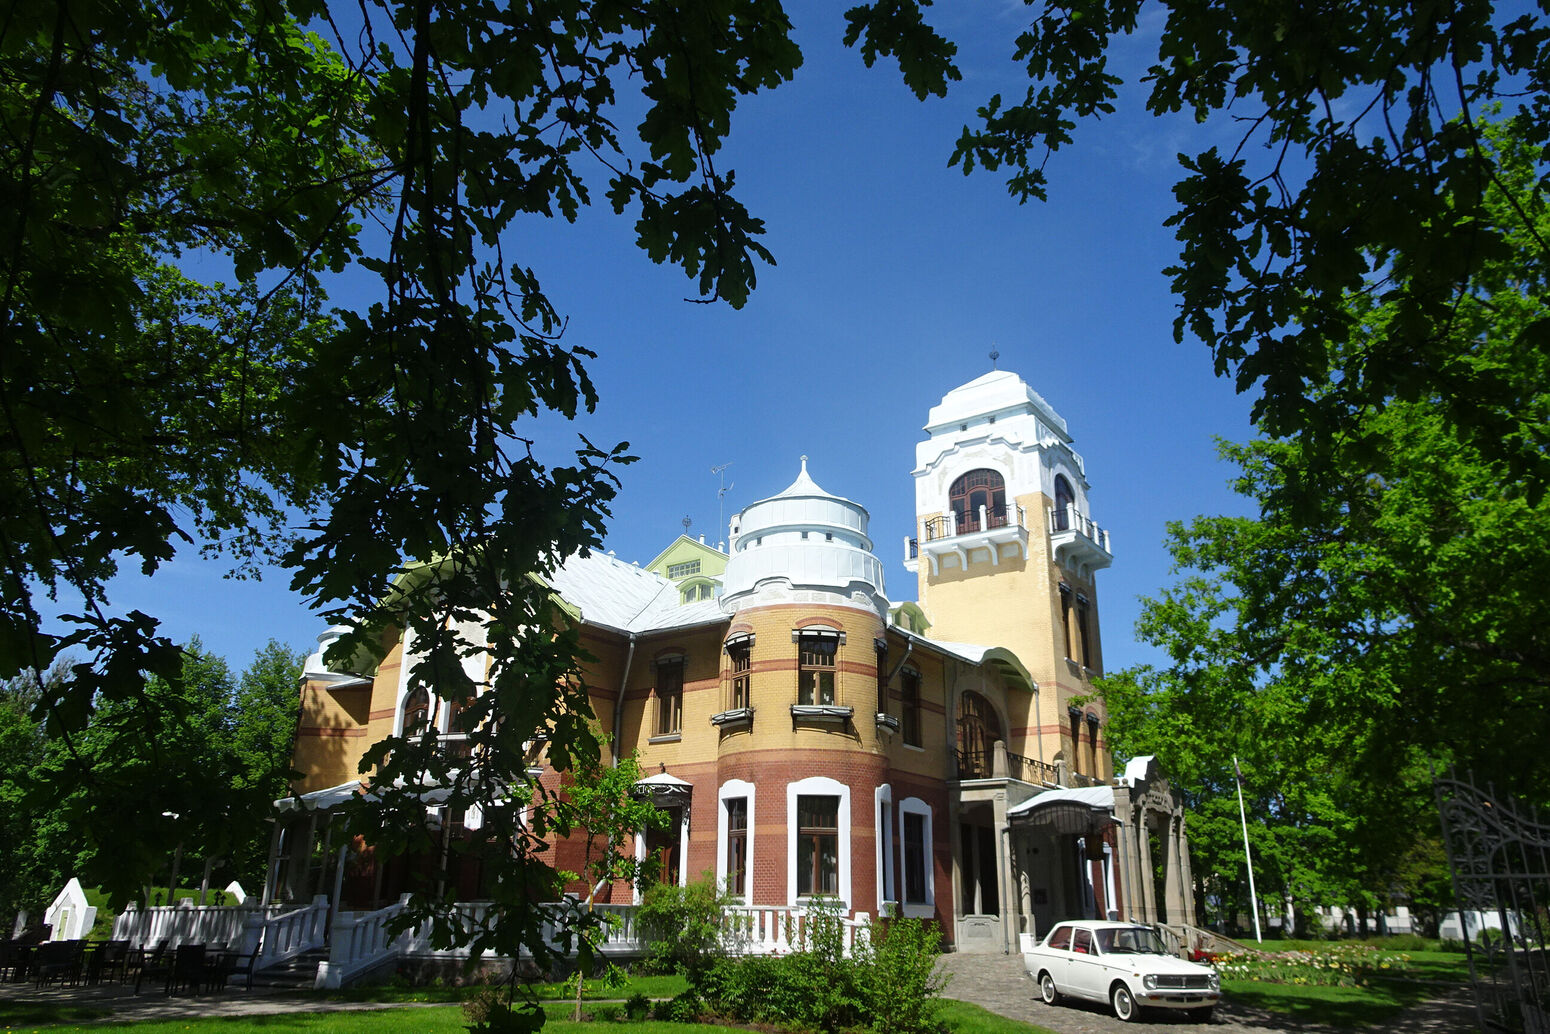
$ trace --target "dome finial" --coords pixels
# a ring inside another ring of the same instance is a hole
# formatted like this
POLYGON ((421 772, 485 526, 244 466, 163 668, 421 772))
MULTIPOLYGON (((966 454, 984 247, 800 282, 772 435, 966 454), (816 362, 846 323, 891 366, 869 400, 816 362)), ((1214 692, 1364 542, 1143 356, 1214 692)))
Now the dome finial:
POLYGON ((805 453, 800 457, 801 465, 801 470, 803 474, 806 474, 808 457, 805 453))

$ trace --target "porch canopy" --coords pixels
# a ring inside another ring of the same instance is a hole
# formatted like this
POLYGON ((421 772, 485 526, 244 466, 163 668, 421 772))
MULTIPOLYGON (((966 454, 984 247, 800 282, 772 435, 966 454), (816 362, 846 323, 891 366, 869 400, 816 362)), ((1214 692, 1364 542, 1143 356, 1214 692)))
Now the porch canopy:
POLYGON ((1054 833, 1079 836, 1100 835, 1106 827, 1122 823, 1114 814, 1114 796, 1112 786, 1074 787, 1049 790, 1007 809, 1007 817, 1011 826, 1025 828, 1036 826, 1048 828, 1054 833))
POLYGON ((638 799, 648 800, 659 808, 665 809, 670 807, 687 805, 694 788, 691 783, 667 773, 664 766, 661 772, 637 781, 632 788, 630 793, 638 799))
MULTIPOLYGON (((353 780, 336 786, 309 792, 305 794, 279 799, 274 802, 275 809, 280 813, 297 812, 326 812, 357 796, 363 796, 376 801, 376 795, 366 790, 359 781, 353 780)), ((422 789, 419 793, 419 799, 429 807, 435 807, 445 802, 452 794, 451 787, 433 787, 422 789)))

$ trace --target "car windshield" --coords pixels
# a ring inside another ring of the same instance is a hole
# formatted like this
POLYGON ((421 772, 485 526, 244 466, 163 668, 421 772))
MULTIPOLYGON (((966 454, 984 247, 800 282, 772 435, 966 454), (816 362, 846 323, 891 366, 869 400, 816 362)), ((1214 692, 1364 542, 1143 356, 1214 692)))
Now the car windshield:
POLYGON ((1104 928, 1096 931, 1097 940, 1101 951, 1105 954, 1168 954, 1158 934, 1150 928, 1138 926, 1132 927, 1104 928))

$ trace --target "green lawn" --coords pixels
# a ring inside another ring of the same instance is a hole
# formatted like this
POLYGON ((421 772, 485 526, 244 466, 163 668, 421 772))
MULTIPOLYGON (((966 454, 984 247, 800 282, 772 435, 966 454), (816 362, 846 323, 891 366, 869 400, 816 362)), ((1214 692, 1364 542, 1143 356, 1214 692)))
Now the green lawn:
POLYGON ((1435 995, 1438 990, 1434 984, 1412 981, 1381 981, 1366 987, 1334 987, 1279 984, 1250 981, 1223 981, 1224 998, 1266 1010, 1293 1021, 1312 1021, 1343 1028, 1358 1028, 1387 1022, 1402 1010, 1435 995))
MULTIPOLYGON (((296 1031, 302 1034, 396 1034, 409 1028, 420 1034, 462 1034, 466 1020, 459 1006, 441 1005, 414 1008, 408 1015, 403 1008, 352 1012, 300 1013, 233 1019, 196 1019, 114 1024, 113 1029, 138 1034, 268 1034, 281 1031, 296 1031)), ((543 1028, 545 1034, 611 1034, 627 1030, 635 1034, 705 1034, 710 1028, 700 1025, 649 1021, 625 1025, 613 1023, 574 1023, 559 1017, 564 1007, 557 1003, 547 1006, 550 1018, 543 1028)), ((946 1001, 942 1016, 956 1034, 1051 1034, 1046 1029, 1006 1019, 964 1002, 946 1001)), ((100 1032, 102 1027, 71 1024, 44 1027, 0 1025, 2 1034, 31 1034, 35 1030, 56 1034, 67 1031, 100 1032)))

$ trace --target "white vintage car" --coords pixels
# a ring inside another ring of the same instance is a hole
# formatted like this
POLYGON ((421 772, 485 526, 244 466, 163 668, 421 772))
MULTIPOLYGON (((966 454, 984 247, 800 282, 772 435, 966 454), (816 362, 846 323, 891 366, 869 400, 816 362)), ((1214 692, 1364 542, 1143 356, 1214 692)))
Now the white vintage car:
POLYGON ((1055 1005, 1063 995, 1109 1003, 1118 1017, 1125 1021, 1137 1019, 1144 1008, 1188 1009, 1193 1019, 1208 1021, 1220 996, 1220 977, 1213 968, 1170 955, 1158 934, 1151 928, 1130 923, 1102 921, 1073 921, 1057 924, 1043 940, 1024 953, 1026 968, 1038 985, 1040 996, 1046 1004, 1055 1005))

